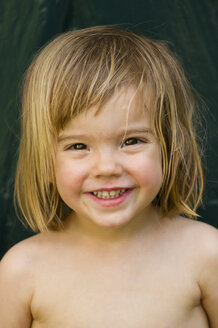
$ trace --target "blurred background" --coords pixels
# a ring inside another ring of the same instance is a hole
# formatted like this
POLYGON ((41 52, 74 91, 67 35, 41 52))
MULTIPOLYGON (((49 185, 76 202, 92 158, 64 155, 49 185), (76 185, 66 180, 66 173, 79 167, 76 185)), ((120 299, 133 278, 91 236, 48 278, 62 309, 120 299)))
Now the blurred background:
POLYGON ((121 27, 126 28, 153 38, 167 41, 170 48, 177 56, 185 71, 188 78, 202 98, 207 108, 203 124, 206 128, 207 134, 207 143, 205 147, 207 165, 206 172, 206 184, 204 200, 204 206, 199 209, 200 219, 218 228, 218 113, 217 102, 218 86, 217 65, 218 52, 217 47, 218 35, 217 14, 218 4, 217 0, 113 0, 0 0, 0 7, 0 257, 13 245, 19 241, 31 235, 31 231, 23 227, 16 217, 13 205, 13 186, 19 141, 20 93, 23 75, 37 50, 59 33, 69 30, 104 24, 117 24, 121 27))

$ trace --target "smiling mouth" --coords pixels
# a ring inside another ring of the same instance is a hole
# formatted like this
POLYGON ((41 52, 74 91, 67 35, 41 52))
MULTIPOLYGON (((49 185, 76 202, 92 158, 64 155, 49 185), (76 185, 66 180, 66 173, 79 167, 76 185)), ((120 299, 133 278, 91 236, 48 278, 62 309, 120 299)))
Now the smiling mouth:
POLYGON ((107 191, 106 190, 96 191, 92 192, 93 195, 98 198, 103 199, 111 199, 116 198, 125 193, 128 189, 115 189, 117 190, 113 190, 107 191))

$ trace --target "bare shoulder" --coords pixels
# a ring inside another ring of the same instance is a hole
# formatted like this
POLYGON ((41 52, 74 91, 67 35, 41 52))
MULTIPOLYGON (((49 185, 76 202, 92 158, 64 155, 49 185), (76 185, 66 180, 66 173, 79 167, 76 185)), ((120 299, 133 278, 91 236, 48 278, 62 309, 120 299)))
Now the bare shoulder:
POLYGON ((218 250, 218 230, 214 227, 208 224, 194 220, 187 219, 182 217, 176 217, 172 219, 167 219, 163 229, 165 238, 164 240, 169 250, 169 253, 173 253, 175 260, 183 264, 185 275, 194 286, 196 286, 199 291, 200 302, 207 315, 209 322, 211 328, 215 328, 218 327, 218 250))
POLYGON ((57 240, 56 235, 51 232, 44 233, 40 233, 26 239, 18 243, 9 250, 2 259, 0 263, 0 274, 6 273, 8 278, 11 274, 11 278, 19 279, 20 276, 23 282, 26 277, 27 281, 34 280, 34 277, 40 273, 40 269, 41 265, 47 261, 49 257, 53 252, 53 250, 57 244, 57 240))
POLYGON ((214 252, 218 251, 218 230, 214 227, 206 223, 181 217, 178 217, 172 220, 172 228, 177 236, 185 240, 190 247, 192 245, 197 247, 201 252, 206 253, 214 252))
POLYGON ((41 239, 40 235, 36 235, 32 237, 30 237, 20 242, 15 245, 5 254, 0 263, 2 269, 6 266, 9 268, 16 270, 23 270, 34 262, 34 258, 39 250, 40 240, 41 239))
POLYGON ((46 256, 46 245, 49 244, 49 233, 43 234, 39 233, 20 242, 15 245, 5 254, 0 263, 0 273, 6 269, 8 273, 19 275, 20 273, 24 279, 26 273, 30 278, 31 273, 35 274, 34 273, 40 261, 42 261, 46 256))
POLYGON ((205 273, 205 275, 212 273, 213 270, 217 270, 216 274, 217 274, 216 278, 218 282, 218 229, 208 224, 202 222, 180 218, 179 217, 178 224, 183 227, 183 235, 187 242, 187 245, 192 247, 197 253, 199 256, 201 264, 202 262, 201 271, 201 276, 203 282, 205 273))
POLYGON ((201 291, 201 302, 204 309, 207 315, 211 328, 218 327, 218 311, 217 313, 218 305, 218 230, 215 228, 207 224, 195 221, 190 221, 184 220, 184 222, 178 222, 178 224, 184 226, 184 234, 186 241, 187 239, 188 250, 190 249, 192 254, 194 254, 193 261, 198 273, 197 278, 199 287, 201 291))
POLYGON ((201 277, 205 270, 209 272, 213 265, 218 265, 218 230, 214 227, 208 224, 202 222, 181 217, 177 217, 167 222, 167 238, 171 240, 171 244, 174 243, 176 249, 178 250, 179 254, 185 258, 190 260, 198 271, 201 277))
POLYGON ((14 246, 5 254, 0 263, 0 279, 6 282, 10 282, 10 284, 16 283, 17 287, 19 287, 19 282, 22 282, 22 289, 28 288, 33 283, 34 275, 34 270, 37 262, 35 258, 39 257, 40 247, 39 248, 40 242, 40 237, 36 235, 25 240, 19 243, 14 246))
POLYGON ((37 247, 39 237, 35 236, 17 244, 8 251, 0 262, 0 292, 1 296, 0 301, 0 311, 1 323, 5 327, 15 328, 23 327, 21 328, 30 327, 32 318, 31 315, 31 300, 34 292, 35 272, 34 270, 36 266, 35 260, 37 255, 37 247))

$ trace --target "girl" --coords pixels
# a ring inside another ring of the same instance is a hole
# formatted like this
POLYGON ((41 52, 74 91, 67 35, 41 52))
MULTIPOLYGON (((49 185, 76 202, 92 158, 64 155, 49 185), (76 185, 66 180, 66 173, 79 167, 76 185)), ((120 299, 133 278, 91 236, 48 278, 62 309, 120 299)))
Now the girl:
POLYGON ((24 219, 37 234, 13 247, 3 258, 0 268, 0 317, 1 327, 8 328, 104 327, 123 328, 143 327, 218 328, 218 237, 216 228, 188 219, 197 216, 196 209, 201 200, 203 185, 203 177, 193 122, 194 101, 190 87, 181 69, 166 47, 161 43, 127 31, 108 26, 99 26, 63 34, 47 45, 36 57, 27 72, 23 92, 22 135, 15 187, 17 201, 24 219))

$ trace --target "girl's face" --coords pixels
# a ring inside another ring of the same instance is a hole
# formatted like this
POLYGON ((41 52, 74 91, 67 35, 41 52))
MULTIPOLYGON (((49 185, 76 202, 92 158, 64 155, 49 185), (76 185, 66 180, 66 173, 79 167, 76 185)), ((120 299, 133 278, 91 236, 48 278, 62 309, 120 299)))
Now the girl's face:
MULTIPOLYGON (((153 200, 159 192, 162 182, 161 149, 158 141, 152 132, 148 117, 138 105, 135 98, 130 105, 134 90, 129 88, 123 92, 115 93, 96 115, 97 106, 92 107, 87 113, 83 113, 69 122, 59 135, 56 157, 56 182, 59 193, 63 201, 74 211, 77 218, 94 226, 115 228, 124 226, 132 220, 142 215, 146 216, 153 200), (127 123, 127 111, 129 106, 129 114, 127 123)), ((151 107, 151 102, 148 94, 147 108, 151 107)))

